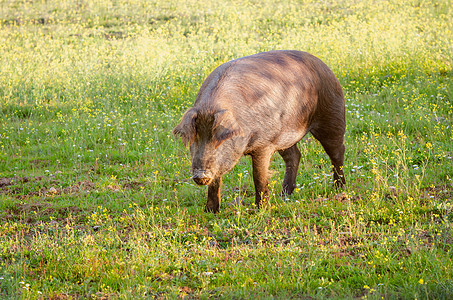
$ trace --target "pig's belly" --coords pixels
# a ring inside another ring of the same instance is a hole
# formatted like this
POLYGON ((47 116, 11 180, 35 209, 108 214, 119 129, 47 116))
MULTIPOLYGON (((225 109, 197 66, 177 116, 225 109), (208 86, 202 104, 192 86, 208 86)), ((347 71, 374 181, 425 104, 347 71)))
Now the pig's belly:
POLYGON ((283 131, 272 142, 273 147, 275 148, 274 151, 283 150, 288 148, 292 146, 302 139, 306 134, 308 132, 307 129, 303 129, 305 130, 293 130, 283 131))

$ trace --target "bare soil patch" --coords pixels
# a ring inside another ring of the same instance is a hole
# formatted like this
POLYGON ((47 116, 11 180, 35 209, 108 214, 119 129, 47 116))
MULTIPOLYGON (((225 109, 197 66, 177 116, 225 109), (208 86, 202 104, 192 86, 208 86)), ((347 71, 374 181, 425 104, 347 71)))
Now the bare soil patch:
POLYGON ((61 221, 65 219, 71 215, 76 219, 81 219, 85 217, 85 215, 82 210, 82 209, 76 206, 62 207, 58 208, 49 203, 43 202, 35 202, 37 203, 16 204, 8 210, 5 216, 0 219, 12 221, 23 221, 27 223, 34 223, 40 220, 48 220, 51 216, 53 221, 61 221))
POLYGON ((20 183, 25 183, 30 181, 31 180, 27 177, 2 177, 4 178, 0 178, 0 189, 8 186, 13 185, 20 183))
POLYGON ((95 183, 90 181, 84 181, 78 182, 72 185, 65 188, 56 187, 56 185, 60 184, 60 181, 56 180, 50 181, 49 185, 54 185, 48 188, 41 188, 37 190, 32 189, 28 192, 24 192, 24 187, 25 189, 27 183, 41 181, 46 177, 42 176, 38 176, 36 177, 8 177, 0 178, 0 193, 11 195, 18 199, 27 199, 35 196, 42 197, 49 197, 58 195, 63 194, 75 194, 90 191, 95 189, 95 183))

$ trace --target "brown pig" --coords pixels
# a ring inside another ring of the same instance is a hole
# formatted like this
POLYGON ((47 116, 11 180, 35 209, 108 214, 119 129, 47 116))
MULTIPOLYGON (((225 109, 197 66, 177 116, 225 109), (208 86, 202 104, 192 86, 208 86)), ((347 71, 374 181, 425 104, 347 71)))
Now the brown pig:
POLYGON ((199 185, 208 185, 207 211, 218 212, 220 207, 220 189, 223 175, 232 169, 243 154, 252 156, 253 178, 256 192, 255 199, 257 207, 269 197, 268 180, 268 170, 272 154, 278 150, 286 165, 286 170, 283 185, 283 193, 288 195, 293 192, 301 155, 296 143, 309 132, 320 142, 331 159, 334 173, 333 178, 336 186, 343 186, 345 182, 343 171, 344 158, 345 108, 344 96, 339 82, 333 73, 321 60, 305 52, 284 50, 265 52, 241 58, 222 64, 213 71, 202 84, 193 107, 186 111, 180 123, 174 128, 173 133, 181 136, 185 145, 190 145, 193 180, 199 185))

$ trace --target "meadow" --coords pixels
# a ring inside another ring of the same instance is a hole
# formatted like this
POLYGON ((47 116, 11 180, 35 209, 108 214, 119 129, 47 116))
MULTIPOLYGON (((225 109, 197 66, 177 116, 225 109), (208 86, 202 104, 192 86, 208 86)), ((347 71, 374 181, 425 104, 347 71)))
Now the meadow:
POLYGON ((170 299, 179 298, 338 299, 453 299, 453 17, 453 3, 449 0, 373 1, 197 0, 140 1, 112 0, 50 1, 0 0, 0 299, 170 299), (186 109, 192 106, 201 83, 214 68, 234 58, 274 49, 293 49, 311 52, 329 65, 342 84, 346 100, 347 118, 345 175, 348 185, 341 191, 333 189, 330 162, 318 141, 308 135, 299 144, 302 154, 296 191, 289 199, 280 197, 285 164, 277 154, 272 161, 271 199, 261 210, 255 207, 250 157, 244 157, 224 179, 220 214, 205 213, 206 187, 197 187, 191 179, 189 151, 170 133, 186 109))

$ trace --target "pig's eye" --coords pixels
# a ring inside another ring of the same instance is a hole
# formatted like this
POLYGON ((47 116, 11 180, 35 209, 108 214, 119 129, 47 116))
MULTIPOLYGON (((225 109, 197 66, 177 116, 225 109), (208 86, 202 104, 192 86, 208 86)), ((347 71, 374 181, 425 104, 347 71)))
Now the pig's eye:
POLYGON ((217 130, 219 131, 215 132, 213 137, 217 144, 218 142, 219 144, 219 145, 225 141, 226 140, 234 136, 236 132, 227 128, 223 128, 222 130, 217 130))

